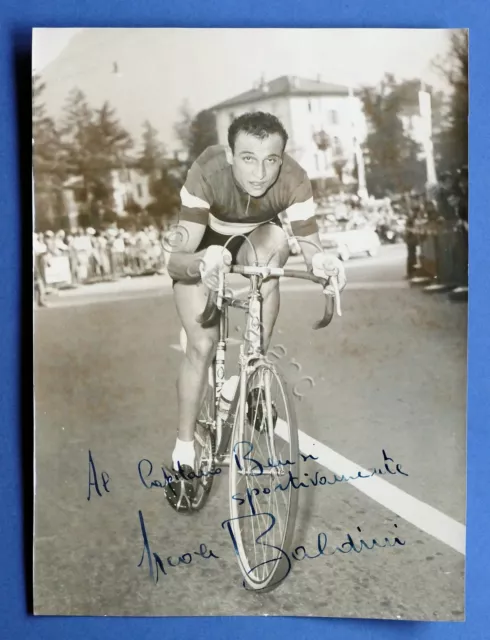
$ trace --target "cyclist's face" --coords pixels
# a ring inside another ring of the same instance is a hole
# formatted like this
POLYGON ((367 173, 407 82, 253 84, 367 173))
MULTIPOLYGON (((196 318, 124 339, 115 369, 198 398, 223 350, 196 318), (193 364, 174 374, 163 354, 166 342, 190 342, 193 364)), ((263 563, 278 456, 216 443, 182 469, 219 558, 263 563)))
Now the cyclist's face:
POLYGON ((244 190, 253 197, 261 197, 273 185, 279 174, 282 162, 283 150, 284 143, 282 138, 277 132, 263 139, 241 132, 236 137, 234 153, 228 157, 233 168, 233 172, 237 181, 244 190))

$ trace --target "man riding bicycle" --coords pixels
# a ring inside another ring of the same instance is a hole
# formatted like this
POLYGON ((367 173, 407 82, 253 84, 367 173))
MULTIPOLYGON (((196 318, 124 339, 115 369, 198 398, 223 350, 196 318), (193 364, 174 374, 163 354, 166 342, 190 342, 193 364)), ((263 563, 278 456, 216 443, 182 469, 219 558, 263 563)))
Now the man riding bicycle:
MULTIPOLYGON (((191 166, 181 193, 181 210, 179 225, 183 240, 178 249, 170 253, 168 272, 172 279, 175 305, 187 337, 187 345, 177 384, 179 418, 178 435, 172 457, 173 470, 185 472, 175 476, 166 494, 173 506, 192 500, 193 484, 185 476, 195 468, 194 431, 203 391, 207 382, 207 372, 217 351, 218 326, 203 328, 197 319, 204 309, 210 291, 220 272, 228 273, 231 264, 250 265, 254 263, 255 256, 248 242, 242 237, 234 238, 224 249, 224 244, 235 234, 245 235, 253 245, 260 263, 282 268, 289 258, 289 244, 278 215, 285 214, 295 235, 320 245, 315 218, 315 209, 310 182, 305 171, 285 150, 289 136, 280 121, 273 115, 261 112, 245 113, 231 123, 228 133, 228 147, 214 145, 205 150, 191 166), (179 500, 184 492, 187 500, 179 500)), ((319 251, 310 244, 300 242, 301 248, 307 268, 319 277, 337 276, 340 291, 344 288, 346 281, 342 263, 336 258, 319 251)), ((263 332, 264 348, 267 352, 278 313, 280 300, 278 279, 272 278, 264 281, 261 291, 263 298, 263 332)))

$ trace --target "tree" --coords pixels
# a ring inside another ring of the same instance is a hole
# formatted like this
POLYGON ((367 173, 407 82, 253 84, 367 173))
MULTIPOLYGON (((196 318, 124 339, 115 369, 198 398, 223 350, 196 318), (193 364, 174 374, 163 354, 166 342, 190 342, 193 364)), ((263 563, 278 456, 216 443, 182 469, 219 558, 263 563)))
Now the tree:
POLYGON ((165 146, 159 141, 157 128, 156 130, 149 121, 145 121, 143 125, 143 149, 138 161, 139 168, 147 175, 151 177, 155 176, 164 164, 165 152, 165 146))
MULTIPOLYGON (((88 210, 90 206, 91 197, 93 166, 91 162, 92 157, 90 143, 92 137, 93 111, 89 106, 84 93, 75 88, 68 96, 64 108, 61 132, 65 161, 69 175, 81 178, 82 186, 78 193, 78 197, 88 210)), ((83 212, 88 215, 88 211, 83 212)))
POLYGON ((425 182, 425 169, 420 157, 421 147, 410 132, 411 117, 418 114, 418 93, 421 83, 417 80, 398 82, 392 74, 386 74, 379 87, 364 87, 361 91, 361 97, 369 127, 369 131, 365 145, 368 158, 366 165, 366 177, 369 191, 382 195, 388 191, 397 192, 408 190, 414 187, 422 187, 425 182))
POLYGON ((89 147, 91 154, 92 188, 92 196, 102 214, 114 208, 112 171, 124 170, 127 165, 126 154, 134 144, 129 134, 121 125, 114 109, 106 101, 99 110, 95 110, 93 122, 89 129, 89 147))
POLYGON ((67 168, 70 175, 79 177, 83 186, 78 192, 84 216, 93 224, 99 224, 105 213, 114 208, 112 178, 111 171, 123 169, 126 163, 126 153, 133 144, 130 136, 119 123, 114 109, 106 101, 99 110, 89 106, 85 96, 80 90, 75 89, 69 96, 65 105, 62 135, 67 168))
POLYGON ((179 195, 179 185, 169 170, 171 164, 165 157, 165 147, 159 140, 157 131, 147 120, 143 126, 143 149, 138 161, 138 166, 149 178, 149 188, 153 201, 147 208, 148 212, 156 218, 165 218, 172 217, 176 212, 180 204, 179 195))
POLYGON ((434 65, 446 78, 451 88, 446 121, 438 140, 443 168, 447 170, 453 170, 460 167, 468 162, 468 115, 469 111, 468 98, 468 31, 464 29, 459 29, 451 32, 449 55, 442 60, 435 60, 434 65))
POLYGON ((35 223, 37 228, 44 230, 61 226, 64 212, 62 192, 62 185, 65 173, 63 163, 59 134, 52 118, 48 116, 45 104, 42 100, 45 86, 39 75, 34 75, 32 89, 32 120, 34 188, 35 223))
POLYGON ((194 118, 186 101, 182 106, 180 111, 181 119, 175 124, 174 129, 176 134, 188 155, 188 161, 190 165, 207 147, 218 143, 218 138, 216 126, 216 119, 214 113, 209 110, 200 111, 194 118))

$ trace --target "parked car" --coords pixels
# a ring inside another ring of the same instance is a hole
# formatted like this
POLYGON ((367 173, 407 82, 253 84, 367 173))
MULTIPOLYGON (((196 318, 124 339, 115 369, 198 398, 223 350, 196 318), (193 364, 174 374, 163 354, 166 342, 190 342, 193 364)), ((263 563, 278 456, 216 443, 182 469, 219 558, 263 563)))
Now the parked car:
POLYGON ((399 242, 403 242, 406 229, 406 220, 402 217, 397 217, 388 222, 384 221, 383 223, 379 224, 376 230, 382 243, 389 244, 393 244, 399 242))
POLYGON ((330 224, 321 229, 319 234, 322 245, 324 249, 334 252, 341 260, 345 261, 349 260, 351 256, 365 254, 372 257, 377 254, 381 243, 379 237, 374 228, 368 225, 356 228, 350 228, 345 224, 330 224))

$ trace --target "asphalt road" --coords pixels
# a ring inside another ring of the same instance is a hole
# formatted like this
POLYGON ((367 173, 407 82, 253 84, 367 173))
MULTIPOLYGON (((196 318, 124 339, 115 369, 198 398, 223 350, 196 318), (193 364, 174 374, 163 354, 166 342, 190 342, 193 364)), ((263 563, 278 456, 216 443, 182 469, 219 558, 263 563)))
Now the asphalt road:
MULTIPOLYGON (((316 554, 318 533, 328 533, 329 549, 344 543, 348 533, 367 540, 399 537, 406 544, 346 554, 337 553, 297 562, 287 580, 274 592, 262 595, 245 592, 231 544, 221 523, 229 517, 227 473, 216 479, 208 506, 194 517, 176 515, 166 503, 160 489, 145 489, 138 476, 138 461, 145 458, 157 465, 170 459, 177 425, 175 382, 181 356, 178 346, 179 325, 167 279, 159 277, 89 287, 50 297, 50 308, 35 311, 36 473, 35 612, 51 615, 298 615, 450 620, 464 619, 464 551, 447 542, 447 536, 465 524, 465 477, 466 307, 409 287, 404 278, 404 247, 384 247, 378 257, 353 259, 347 264, 348 285, 342 297, 343 316, 322 332, 310 329, 322 310, 322 296, 315 287, 285 281, 282 286, 281 309, 273 341, 288 350, 280 365, 293 382, 296 368, 288 365, 292 357, 316 383, 296 405, 300 429, 326 456, 324 465, 309 461, 302 470, 330 474, 337 455, 361 468, 383 467, 383 449, 407 474, 385 475, 370 493, 354 482, 301 490, 295 543, 316 554), (191 564, 165 568, 157 584, 149 577, 149 557, 145 557, 139 511, 143 517, 151 550, 164 558, 193 553, 191 564), (89 486, 89 450, 97 470, 101 498, 89 486), (217 556, 206 559, 195 554, 202 543, 217 556), (102 471, 108 474, 107 492, 103 487, 102 471)), ((237 311, 229 326, 238 332, 241 320, 237 311)), ((232 344, 227 354, 233 359, 238 349, 232 344)))

